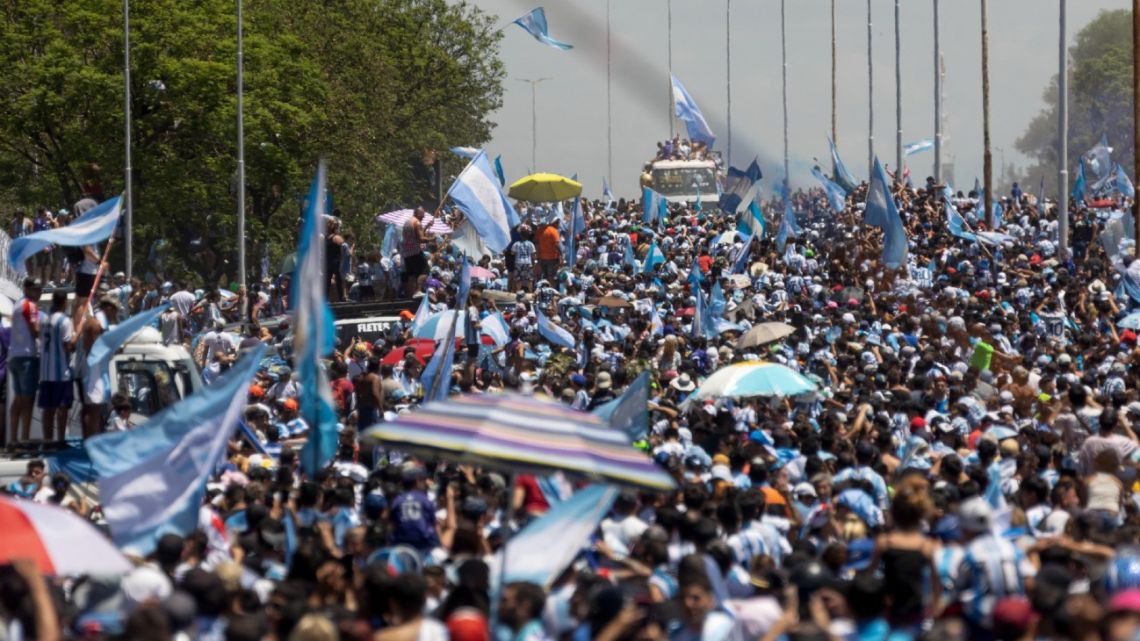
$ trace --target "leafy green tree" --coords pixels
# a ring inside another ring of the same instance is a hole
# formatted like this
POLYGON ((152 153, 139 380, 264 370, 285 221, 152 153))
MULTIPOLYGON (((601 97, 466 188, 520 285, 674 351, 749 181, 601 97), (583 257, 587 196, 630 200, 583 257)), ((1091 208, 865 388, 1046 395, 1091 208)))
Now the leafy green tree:
MULTIPOLYGON (((1106 134, 1113 149, 1113 159, 1133 174, 1133 140, 1132 41, 1131 12, 1127 9, 1102 12, 1079 32, 1069 51, 1069 132, 1067 164, 1071 181, 1075 175, 1079 157, 1106 134)), ((1056 74, 1044 92, 1045 108, 1031 122, 1017 144, 1018 149, 1035 160, 1037 164, 1024 171, 1025 180, 1035 189, 1040 176, 1044 176, 1051 193, 1055 193, 1057 178, 1056 172, 1058 100, 1058 80, 1056 74)))
MULTIPOLYGON (((245 8, 245 115, 247 250, 252 271, 265 251, 275 266, 293 248, 299 203, 320 154, 328 158, 335 203, 362 238, 372 230, 372 217, 385 207, 425 201, 424 149, 484 143, 494 126, 486 117, 501 104, 503 68, 497 57, 499 37, 491 18, 469 5, 428 0, 247 0, 245 8)), ((180 266, 210 282, 236 278, 236 18, 234 0, 131 0, 133 158, 136 273, 146 273, 148 248, 162 241, 168 265, 180 266)), ((122 4, 117 0, 6 0, 0 23, 0 92, 0 203, 67 206, 92 190, 109 196, 123 189, 122 4)))

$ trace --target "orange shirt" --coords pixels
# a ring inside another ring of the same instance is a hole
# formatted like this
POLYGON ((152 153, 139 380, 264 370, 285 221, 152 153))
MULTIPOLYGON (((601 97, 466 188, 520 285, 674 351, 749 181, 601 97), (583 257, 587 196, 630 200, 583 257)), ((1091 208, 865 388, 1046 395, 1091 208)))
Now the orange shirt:
POLYGON ((714 262, 711 256, 707 255, 703 255, 698 258, 698 263, 703 274, 708 274, 714 262))
POLYGON ((537 246, 537 255, 539 260, 558 260, 560 257, 560 235, 556 226, 548 225, 539 233, 536 244, 537 246))

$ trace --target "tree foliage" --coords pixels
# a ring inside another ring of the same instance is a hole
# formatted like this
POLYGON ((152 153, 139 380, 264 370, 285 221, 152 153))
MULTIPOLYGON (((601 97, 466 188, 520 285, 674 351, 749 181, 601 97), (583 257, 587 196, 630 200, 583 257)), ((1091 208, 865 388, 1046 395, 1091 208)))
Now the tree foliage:
MULTIPOLYGON (((252 266, 267 248, 274 263, 292 248, 301 195, 320 155, 328 157, 334 202, 360 236, 371 232, 371 218, 382 208, 427 200, 423 151, 486 142, 493 127, 487 116, 501 105, 503 69, 498 57, 498 34, 491 18, 470 5, 439 0, 246 0, 244 10, 244 99, 248 250, 252 266)), ((136 271, 145 271, 146 248, 162 240, 175 261, 210 280, 236 277, 236 16, 234 0, 131 0, 132 150, 136 271)), ((124 162, 123 40, 121 0, 4 0, 0 26, 0 93, 0 202, 68 206, 95 184, 108 196, 123 190, 124 162)))
MULTIPOLYGON (((1129 9, 1102 12, 1079 32, 1069 51, 1069 126, 1067 166, 1072 180, 1077 167, 1078 157, 1106 135, 1113 150, 1113 159, 1132 173, 1133 161, 1132 21, 1129 9)), ((1025 171, 1025 179, 1035 186, 1040 176, 1044 176, 1051 192, 1055 194, 1058 132, 1057 127, 1059 90, 1058 78, 1055 74, 1043 95, 1045 107, 1031 122, 1017 144, 1017 148, 1038 163, 1025 171)))

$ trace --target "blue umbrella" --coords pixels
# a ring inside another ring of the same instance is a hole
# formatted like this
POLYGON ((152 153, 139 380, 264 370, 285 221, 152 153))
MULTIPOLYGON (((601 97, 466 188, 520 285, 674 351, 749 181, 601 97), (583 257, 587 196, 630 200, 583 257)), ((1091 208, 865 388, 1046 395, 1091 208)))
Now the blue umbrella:
POLYGON ((697 399, 763 396, 795 396, 817 390, 816 385, 802 375, 787 367, 778 364, 760 361, 749 361, 726 366, 713 373, 698 389, 695 396, 697 399))
POLYGON ((1013 429, 1006 426, 998 425, 990 428, 986 431, 986 435, 991 435, 999 441, 1017 437, 1017 432, 1013 429))

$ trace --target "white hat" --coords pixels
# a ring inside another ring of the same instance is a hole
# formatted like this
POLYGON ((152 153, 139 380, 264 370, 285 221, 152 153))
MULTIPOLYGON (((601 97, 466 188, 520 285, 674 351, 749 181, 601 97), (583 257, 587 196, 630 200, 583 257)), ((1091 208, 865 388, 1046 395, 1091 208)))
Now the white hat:
POLYGON ((993 512, 989 503, 981 497, 974 497, 960 504, 959 511, 959 524, 961 529, 966 532, 979 533, 988 531, 992 528, 993 512))

